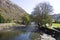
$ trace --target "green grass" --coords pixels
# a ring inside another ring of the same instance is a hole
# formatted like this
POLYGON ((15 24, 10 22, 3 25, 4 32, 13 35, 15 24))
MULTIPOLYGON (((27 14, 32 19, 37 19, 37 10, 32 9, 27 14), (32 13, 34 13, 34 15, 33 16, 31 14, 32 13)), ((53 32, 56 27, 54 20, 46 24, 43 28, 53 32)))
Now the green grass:
POLYGON ((60 23, 54 23, 53 22, 52 27, 56 28, 60 28, 60 23))

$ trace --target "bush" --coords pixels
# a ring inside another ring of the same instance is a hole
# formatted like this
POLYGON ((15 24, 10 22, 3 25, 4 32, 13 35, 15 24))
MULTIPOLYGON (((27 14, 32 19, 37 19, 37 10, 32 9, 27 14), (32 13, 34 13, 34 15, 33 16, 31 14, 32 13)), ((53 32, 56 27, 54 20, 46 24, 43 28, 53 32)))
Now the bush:
POLYGON ((0 13, 0 23, 4 23, 5 21, 4 15, 3 17, 0 13))

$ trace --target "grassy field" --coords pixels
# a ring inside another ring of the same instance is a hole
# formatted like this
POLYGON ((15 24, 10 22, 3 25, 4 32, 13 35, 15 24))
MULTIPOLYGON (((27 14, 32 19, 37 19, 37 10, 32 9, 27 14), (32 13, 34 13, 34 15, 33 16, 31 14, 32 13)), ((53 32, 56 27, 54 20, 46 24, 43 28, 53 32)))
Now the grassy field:
POLYGON ((56 28, 60 28, 60 23, 54 23, 53 22, 52 27, 56 28))

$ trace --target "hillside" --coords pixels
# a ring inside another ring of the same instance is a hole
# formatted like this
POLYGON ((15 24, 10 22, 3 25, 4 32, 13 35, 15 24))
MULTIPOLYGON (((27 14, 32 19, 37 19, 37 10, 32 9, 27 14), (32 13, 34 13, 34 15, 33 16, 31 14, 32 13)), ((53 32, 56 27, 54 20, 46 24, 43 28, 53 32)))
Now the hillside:
POLYGON ((0 14, 1 14, 7 19, 20 20, 21 17, 25 14, 26 14, 25 10, 24 10, 20 7, 17 5, 13 3, 9 0, 0 0, 0 14))
POLYGON ((60 20, 60 14, 55 14, 53 15, 52 15, 54 20, 60 20))

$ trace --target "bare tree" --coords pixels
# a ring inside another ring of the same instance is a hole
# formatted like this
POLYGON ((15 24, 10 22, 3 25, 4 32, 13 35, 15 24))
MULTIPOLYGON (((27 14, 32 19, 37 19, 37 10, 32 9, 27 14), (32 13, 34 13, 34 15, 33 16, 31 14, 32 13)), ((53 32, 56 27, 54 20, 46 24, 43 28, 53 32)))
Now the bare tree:
POLYGON ((39 27, 42 26, 40 27, 45 26, 46 27, 47 22, 49 25, 53 22, 52 21, 50 14, 51 14, 53 10, 52 6, 48 3, 44 2, 45 3, 40 3, 35 7, 33 12, 32 13, 32 14, 34 18, 35 23, 38 24, 39 27))

